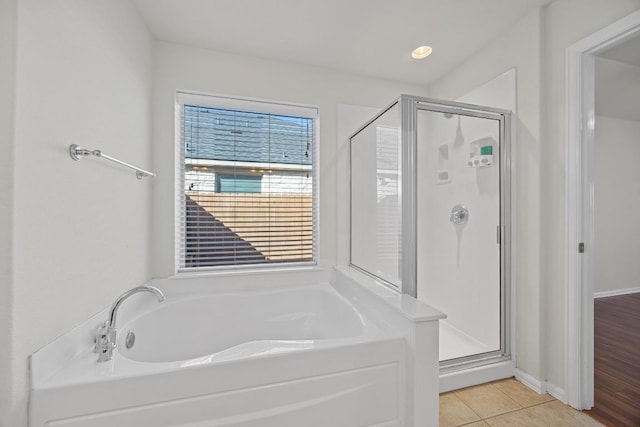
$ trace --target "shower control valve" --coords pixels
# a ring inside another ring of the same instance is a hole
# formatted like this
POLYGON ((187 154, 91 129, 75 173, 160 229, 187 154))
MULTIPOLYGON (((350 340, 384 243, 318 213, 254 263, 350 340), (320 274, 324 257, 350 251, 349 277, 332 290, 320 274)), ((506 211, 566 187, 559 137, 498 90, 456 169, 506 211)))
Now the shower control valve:
POLYGON ((465 224, 468 220, 469 214, 468 209, 463 205, 456 205, 452 208, 451 213, 450 220, 453 224, 457 225, 461 225, 465 224))

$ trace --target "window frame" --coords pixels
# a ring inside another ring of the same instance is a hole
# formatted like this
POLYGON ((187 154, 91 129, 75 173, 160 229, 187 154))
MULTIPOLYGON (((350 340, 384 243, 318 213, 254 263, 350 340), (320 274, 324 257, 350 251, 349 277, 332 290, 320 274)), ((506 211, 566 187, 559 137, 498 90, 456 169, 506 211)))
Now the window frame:
POLYGON ((174 128, 175 132, 174 143, 174 193, 173 197, 174 211, 174 271, 176 276, 181 276, 243 272, 286 270, 314 267, 318 266, 320 225, 319 210, 320 199, 319 184, 320 158, 319 153, 319 133, 320 123, 319 110, 318 106, 288 103, 280 101, 265 100, 182 90, 176 90, 174 102, 175 122, 174 128), (267 114, 295 116, 313 119, 312 162, 311 172, 312 182, 312 259, 308 261, 281 262, 197 267, 185 267, 181 249, 183 242, 183 231, 185 224, 183 220, 183 213, 185 209, 184 189, 185 181, 185 165, 184 144, 182 124, 185 104, 220 109, 230 109, 267 114))

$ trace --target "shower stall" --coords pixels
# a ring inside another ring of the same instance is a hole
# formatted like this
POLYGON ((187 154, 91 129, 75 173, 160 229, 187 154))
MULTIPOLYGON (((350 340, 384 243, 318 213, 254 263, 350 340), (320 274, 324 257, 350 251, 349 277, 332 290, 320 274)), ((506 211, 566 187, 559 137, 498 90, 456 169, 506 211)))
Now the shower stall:
POLYGON ((403 95, 350 136, 350 265, 374 277, 386 285, 413 296, 447 314, 447 319, 440 324, 440 365, 442 374, 510 360, 509 330, 511 213, 510 136, 510 112, 488 107, 403 95))

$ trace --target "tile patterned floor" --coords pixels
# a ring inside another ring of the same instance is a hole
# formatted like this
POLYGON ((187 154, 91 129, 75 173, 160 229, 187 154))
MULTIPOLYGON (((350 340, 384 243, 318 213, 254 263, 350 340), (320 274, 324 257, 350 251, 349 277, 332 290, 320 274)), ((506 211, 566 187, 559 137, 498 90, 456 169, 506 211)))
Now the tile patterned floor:
POLYGON ((579 412, 548 395, 539 395, 513 378, 503 380, 446 393, 440 395, 440 427, 454 427, 463 426, 468 427, 507 426, 530 427, 550 426, 585 427, 602 425, 584 413, 579 412))

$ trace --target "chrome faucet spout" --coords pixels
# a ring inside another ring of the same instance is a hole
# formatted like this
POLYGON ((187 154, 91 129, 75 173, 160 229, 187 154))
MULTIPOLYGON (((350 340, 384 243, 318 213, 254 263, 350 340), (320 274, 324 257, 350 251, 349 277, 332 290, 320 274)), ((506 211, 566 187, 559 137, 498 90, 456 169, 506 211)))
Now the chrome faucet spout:
POLYGON ((137 293, 144 292, 150 292, 155 294, 159 302, 163 302, 166 298, 161 290, 153 286, 144 285, 133 288, 125 292, 117 298, 111 307, 109 314, 108 323, 109 326, 115 329, 116 325, 116 320, 117 312, 122 302, 131 296, 137 293))
POLYGON ((94 352, 98 354, 98 362, 105 362, 111 360, 114 348, 116 347, 116 318, 118 310, 124 300, 137 293, 144 292, 149 292, 155 294, 159 302, 163 302, 166 298, 161 290, 153 286, 143 285, 129 290, 125 292, 117 298, 111 307, 108 319, 98 326, 95 338, 95 345, 94 352))

